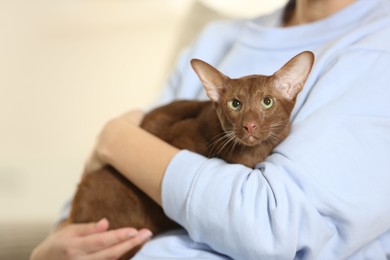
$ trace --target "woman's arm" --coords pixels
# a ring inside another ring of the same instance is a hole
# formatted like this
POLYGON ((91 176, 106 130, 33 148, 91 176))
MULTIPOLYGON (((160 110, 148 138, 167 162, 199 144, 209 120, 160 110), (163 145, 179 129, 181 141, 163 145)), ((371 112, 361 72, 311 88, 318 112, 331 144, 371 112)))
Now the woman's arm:
MULTIPOLYGON (((99 159, 105 164, 110 164, 141 189, 161 206, 161 186, 163 177, 168 164, 179 150, 142 129, 138 126, 141 119, 139 113, 131 112, 112 120, 105 125, 100 135, 95 149, 97 156, 94 160, 99 159)), ((90 161, 88 165, 95 165, 96 161, 90 161)))

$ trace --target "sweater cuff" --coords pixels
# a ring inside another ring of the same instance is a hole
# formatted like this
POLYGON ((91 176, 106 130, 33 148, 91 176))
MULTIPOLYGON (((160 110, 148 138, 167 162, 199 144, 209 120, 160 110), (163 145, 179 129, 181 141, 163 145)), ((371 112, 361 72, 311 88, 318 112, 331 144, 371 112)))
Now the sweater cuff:
POLYGON ((162 184, 162 204, 165 214, 172 219, 182 225, 184 224, 187 213, 186 206, 186 202, 191 194, 191 188, 198 175, 200 167, 206 163, 208 159, 196 153, 185 150, 183 150, 176 154, 169 164, 165 173, 162 184))

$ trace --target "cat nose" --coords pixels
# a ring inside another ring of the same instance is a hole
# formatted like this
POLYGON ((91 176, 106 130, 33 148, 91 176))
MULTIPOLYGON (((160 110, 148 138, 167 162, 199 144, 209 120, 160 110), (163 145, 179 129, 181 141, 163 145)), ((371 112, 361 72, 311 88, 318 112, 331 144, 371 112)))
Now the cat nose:
POLYGON ((243 128, 250 134, 253 134, 254 130, 258 127, 257 126, 255 122, 247 122, 243 124, 243 128))

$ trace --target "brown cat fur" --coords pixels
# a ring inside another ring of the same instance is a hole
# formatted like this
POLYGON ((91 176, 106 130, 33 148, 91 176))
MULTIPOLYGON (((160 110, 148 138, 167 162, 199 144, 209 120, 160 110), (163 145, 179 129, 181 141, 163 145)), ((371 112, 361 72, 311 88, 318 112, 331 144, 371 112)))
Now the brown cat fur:
MULTIPOLYGON (((274 147, 287 137, 290 129, 289 117, 294 106, 297 94, 301 91, 311 69, 315 56, 310 52, 303 52, 294 57, 272 76, 253 75, 235 79, 230 79, 208 64, 199 60, 191 60, 192 66, 202 82, 211 101, 177 101, 153 110, 144 117, 141 127, 176 147, 193 151, 208 157, 219 157, 230 163, 240 163, 249 167, 253 167, 259 162, 263 161, 271 152, 274 147), (265 109, 270 103, 274 103, 272 107, 265 109)), ((73 201, 69 223, 79 223, 97 221, 104 217, 109 220, 111 229, 128 226, 149 229, 156 235, 179 226, 164 215, 162 208, 125 178, 112 167, 106 167, 86 176, 79 185, 73 201)), ((140 248, 135 248, 120 259, 128 259, 140 248)))

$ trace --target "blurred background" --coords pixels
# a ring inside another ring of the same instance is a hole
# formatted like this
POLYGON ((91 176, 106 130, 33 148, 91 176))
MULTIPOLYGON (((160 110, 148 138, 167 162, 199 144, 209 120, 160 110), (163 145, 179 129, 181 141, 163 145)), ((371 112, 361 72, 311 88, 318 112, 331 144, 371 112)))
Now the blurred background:
POLYGON ((150 106, 159 95, 181 48, 188 45, 207 22, 214 19, 224 19, 232 17, 250 17, 271 11, 285 4, 285 0, 137 0, 0 0, 0 259, 27 259, 32 247, 47 235, 51 226, 56 219, 62 203, 74 194, 84 162, 94 143, 95 137, 105 122, 111 118, 133 108, 150 106))

